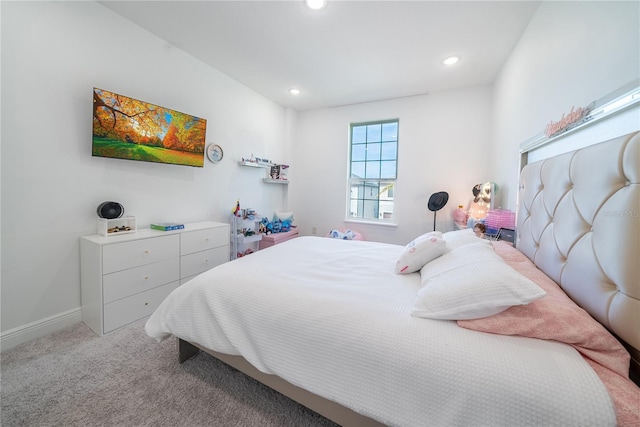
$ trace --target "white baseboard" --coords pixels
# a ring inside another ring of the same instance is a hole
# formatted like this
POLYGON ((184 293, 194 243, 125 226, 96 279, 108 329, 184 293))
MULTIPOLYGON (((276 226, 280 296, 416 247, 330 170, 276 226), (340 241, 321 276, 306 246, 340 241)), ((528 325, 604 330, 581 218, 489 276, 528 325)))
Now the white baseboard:
POLYGON ((0 351, 8 350, 18 345, 49 334, 72 325, 81 321, 81 308, 78 307, 41 320, 0 333, 0 351))

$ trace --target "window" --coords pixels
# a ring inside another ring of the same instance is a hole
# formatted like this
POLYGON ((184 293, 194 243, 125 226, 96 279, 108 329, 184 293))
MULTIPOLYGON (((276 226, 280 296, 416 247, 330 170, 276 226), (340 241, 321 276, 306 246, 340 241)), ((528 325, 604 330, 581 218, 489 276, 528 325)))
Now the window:
POLYGON ((397 173, 398 119, 354 124, 350 125, 350 175, 349 180, 350 192, 348 208, 348 218, 370 220, 389 220, 393 218, 394 192, 397 173))

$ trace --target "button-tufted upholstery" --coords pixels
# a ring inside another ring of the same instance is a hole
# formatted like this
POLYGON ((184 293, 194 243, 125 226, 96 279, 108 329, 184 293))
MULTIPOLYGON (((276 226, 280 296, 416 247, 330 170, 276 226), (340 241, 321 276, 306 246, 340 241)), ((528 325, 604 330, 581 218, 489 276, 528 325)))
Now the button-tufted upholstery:
POLYGON ((527 165, 521 171, 517 223, 517 248, 530 258, 537 266, 561 286, 569 296, 601 323, 634 348, 631 353, 637 361, 640 355, 640 131, 608 141, 527 165))

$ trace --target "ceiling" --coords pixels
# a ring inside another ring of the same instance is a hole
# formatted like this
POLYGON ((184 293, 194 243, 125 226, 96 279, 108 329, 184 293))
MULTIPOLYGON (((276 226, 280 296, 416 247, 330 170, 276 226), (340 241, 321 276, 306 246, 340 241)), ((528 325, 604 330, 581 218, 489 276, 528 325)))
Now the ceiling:
POLYGON ((491 84, 521 36, 541 1, 357 1, 331 0, 323 10, 315 11, 306 8, 302 0, 272 1, 232 1, 99 1, 106 7, 282 106, 300 111, 418 95, 431 92, 491 84), (462 59, 453 66, 442 65, 442 59, 456 54, 462 59), (295 97, 287 91, 294 86, 302 92, 295 97))

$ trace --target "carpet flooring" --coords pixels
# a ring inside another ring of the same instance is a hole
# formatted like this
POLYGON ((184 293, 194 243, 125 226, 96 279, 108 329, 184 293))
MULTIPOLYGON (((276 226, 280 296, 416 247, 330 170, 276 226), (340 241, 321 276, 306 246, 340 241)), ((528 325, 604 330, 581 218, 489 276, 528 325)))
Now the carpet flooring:
POLYGON ((3 427, 22 426, 247 426, 335 427, 335 424, 212 357, 202 352, 180 365, 177 360, 176 340, 172 338, 159 343, 144 334, 144 321, 139 321, 100 338, 81 322, 44 338, 37 339, 1 353, 0 400, 1 404, 0 423, 3 427))

